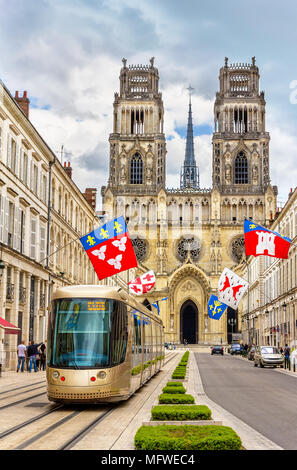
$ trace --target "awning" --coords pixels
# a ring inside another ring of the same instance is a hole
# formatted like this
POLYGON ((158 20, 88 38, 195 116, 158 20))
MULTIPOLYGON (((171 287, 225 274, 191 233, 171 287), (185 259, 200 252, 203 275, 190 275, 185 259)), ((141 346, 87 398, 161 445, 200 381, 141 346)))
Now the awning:
POLYGON ((18 333, 22 330, 11 323, 4 319, 0 317, 0 328, 4 329, 4 333, 7 334, 20 334, 18 333))

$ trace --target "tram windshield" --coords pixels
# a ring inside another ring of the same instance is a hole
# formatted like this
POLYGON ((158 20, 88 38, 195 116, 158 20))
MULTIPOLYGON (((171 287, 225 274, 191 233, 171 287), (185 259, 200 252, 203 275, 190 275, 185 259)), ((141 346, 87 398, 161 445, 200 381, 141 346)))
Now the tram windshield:
POLYGON ((51 325, 52 331, 49 336, 49 346, 50 364, 55 367, 88 368, 96 368, 107 367, 111 365, 115 362, 120 363, 125 355, 127 336, 127 318, 125 305, 120 302, 109 299, 67 299, 54 300, 52 310, 51 325), (112 342, 117 342, 117 355, 116 359, 112 346, 112 342))

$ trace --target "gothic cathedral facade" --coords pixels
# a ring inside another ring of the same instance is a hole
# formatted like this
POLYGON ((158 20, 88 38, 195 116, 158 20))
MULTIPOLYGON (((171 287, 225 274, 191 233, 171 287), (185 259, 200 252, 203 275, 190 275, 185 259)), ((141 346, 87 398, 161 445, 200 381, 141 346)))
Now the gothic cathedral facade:
POLYGON ((157 276, 154 289, 139 300, 157 312, 151 304, 159 299, 160 315, 164 324, 166 341, 179 343, 186 339, 188 343, 209 344, 230 342, 231 324, 233 332, 241 331, 240 315, 231 309, 217 321, 208 318, 207 305, 210 295, 217 293, 218 279, 225 266, 240 273, 238 266, 244 255, 243 221, 245 217, 267 226, 275 216, 277 188, 271 186, 269 173, 269 134, 265 128, 265 105, 264 92, 259 92, 259 70, 253 57, 251 64, 228 64, 228 58, 220 71, 220 88, 216 95, 214 114, 212 188, 200 189, 198 173, 193 148, 192 113, 190 102, 187 134, 186 157, 182 170, 180 189, 166 189, 166 141, 163 129, 164 113, 162 95, 159 91, 159 74, 152 57, 149 65, 128 66, 125 58, 120 73, 120 93, 115 93, 113 121, 113 131, 109 136, 110 148, 109 181, 101 190, 106 219, 121 215, 125 216, 138 260, 138 276, 152 268, 157 276))

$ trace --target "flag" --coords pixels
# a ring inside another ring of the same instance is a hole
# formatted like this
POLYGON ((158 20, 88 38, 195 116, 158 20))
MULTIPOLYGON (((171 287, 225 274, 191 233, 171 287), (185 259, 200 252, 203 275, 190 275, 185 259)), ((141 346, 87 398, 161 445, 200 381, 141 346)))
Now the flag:
POLYGON ((169 298, 167 297, 163 298, 162 299, 157 301, 153 303, 152 302, 152 306, 153 306, 157 309, 158 315, 160 314, 160 310, 159 303, 161 301, 167 300, 169 298))
POLYGON ((227 308, 227 305, 218 300, 218 296, 212 295, 211 296, 208 303, 208 316, 212 319, 219 320, 227 308))
POLYGON ((218 299, 222 302, 236 310, 241 299, 244 293, 248 287, 248 282, 243 279, 228 268, 225 268, 223 271, 219 280, 218 289, 218 299))
POLYGON ((146 273, 128 283, 129 288, 129 292, 132 294, 140 295, 150 291, 154 286, 156 280, 155 276, 154 271, 151 270, 146 273))
POLYGON ((252 255, 255 256, 264 255, 278 258, 287 259, 291 241, 289 238, 246 219, 244 222, 244 226, 245 248, 246 256, 252 255))
POLYGON ((128 234, 126 224, 123 217, 119 217, 108 222, 102 226, 83 236, 80 240, 91 261, 91 262, 100 281, 101 280, 118 273, 137 266, 137 262, 133 246, 128 234))

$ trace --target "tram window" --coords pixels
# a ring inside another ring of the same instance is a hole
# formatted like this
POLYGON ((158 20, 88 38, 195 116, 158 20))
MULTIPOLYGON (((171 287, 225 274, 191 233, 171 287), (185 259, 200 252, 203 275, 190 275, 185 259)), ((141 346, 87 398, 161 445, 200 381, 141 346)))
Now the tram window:
POLYGON ((143 318, 144 326, 144 350, 145 356, 144 361, 146 362, 151 359, 151 321, 149 317, 146 317, 144 314, 143 318))
POLYGON ((142 361, 142 355, 141 326, 141 322, 142 314, 139 312, 135 310, 132 315, 133 315, 134 325, 134 330, 133 347, 134 345, 133 354, 133 367, 141 363, 142 361))
POLYGON ((127 313, 127 309, 126 305, 121 302, 117 302, 114 311, 113 309, 111 328, 111 365, 114 366, 119 364, 124 361, 126 353, 127 345, 128 333, 128 329, 127 320, 128 322, 127 313))
MULTIPOLYGON (((54 300, 53 305, 52 321, 48 326, 53 330, 49 332, 50 343, 49 348, 50 353, 49 362, 52 366, 59 367, 90 368, 97 368, 110 366, 111 360, 110 353, 111 321, 113 312, 118 311, 118 302, 110 299, 92 299, 82 298, 80 299, 66 299, 54 300)), ((123 347, 121 351, 124 355, 123 347)))

